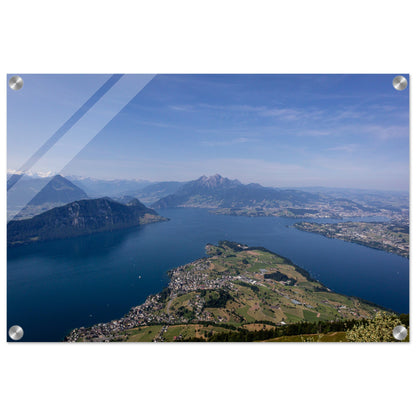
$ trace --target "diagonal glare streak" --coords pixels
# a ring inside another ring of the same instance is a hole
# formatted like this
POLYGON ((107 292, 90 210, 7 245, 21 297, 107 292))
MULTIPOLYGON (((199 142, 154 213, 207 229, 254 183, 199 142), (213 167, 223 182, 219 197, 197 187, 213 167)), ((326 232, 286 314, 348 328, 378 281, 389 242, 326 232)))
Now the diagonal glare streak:
POLYGON ((49 151, 64 135, 111 89, 124 75, 116 74, 110 77, 75 113, 37 150, 21 167, 18 174, 14 174, 7 180, 7 191, 9 191, 37 161, 49 151))
MULTIPOLYGON (((66 133, 59 142, 48 151, 33 167, 34 170, 40 163, 42 167, 55 165, 56 172, 61 172, 82 150, 92 140, 102 131, 106 128, 111 121, 139 94, 154 77, 154 74, 125 74, 120 80, 102 99, 97 102, 95 106, 66 133), (64 159, 62 157, 64 151, 64 159)), ((50 177, 47 183, 41 182, 36 182, 31 185, 30 189, 30 193, 23 191, 22 182, 25 181, 20 181, 7 193, 8 215, 8 222, 18 217, 30 202, 54 177, 50 177)))

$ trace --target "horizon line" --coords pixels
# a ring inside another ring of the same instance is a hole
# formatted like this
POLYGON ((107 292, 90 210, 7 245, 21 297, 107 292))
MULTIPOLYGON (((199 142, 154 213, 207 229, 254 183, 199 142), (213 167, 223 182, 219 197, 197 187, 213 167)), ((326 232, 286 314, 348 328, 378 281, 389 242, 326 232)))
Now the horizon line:
MULTIPOLYGON (((195 178, 187 180, 155 180, 143 178, 112 178, 112 179, 88 176, 78 175, 72 173, 64 174, 60 172, 54 172, 51 171, 47 172, 26 172, 25 176, 28 178, 51 178, 58 175, 62 176, 66 178, 73 176, 77 179, 87 179, 105 181, 124 181, 145 182, 149 182, 149 185, 152 184, 164 182, 180 182, 185 183, 197 180, 204 177, 210 178, 216 176, 231 180, 236 180, 242 183, 243 185, 256 184, 260 185, 266 188, 293 189, 308 188, 319 188, 347 190, 375 191, 384 192, 401 192, 410 193, 410 189, 403 190, 391 189, 369 188, 361 188, 340 186, 316 185, 275 185, 267 186, 257 182, 248 182, 246 183, 237 178, 229 178, 218 173, 210 175, 203 174, 195 178)), ((7 169, 7 174, 19 174, 18 170, 7 169)))

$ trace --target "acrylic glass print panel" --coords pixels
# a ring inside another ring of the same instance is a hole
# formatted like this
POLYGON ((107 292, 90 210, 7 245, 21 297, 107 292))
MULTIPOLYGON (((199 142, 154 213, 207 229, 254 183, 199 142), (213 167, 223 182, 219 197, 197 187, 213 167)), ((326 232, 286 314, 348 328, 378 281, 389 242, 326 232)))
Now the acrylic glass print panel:
POLYGON ((308 342, 400 341, 393 329, 406 330, 409 339, 409 79, 393 85, 393 79, 400 74, 334 75, 41 75, 19 74, 21 83, 9 82, 7 97, 8 106, 7 239, 8 249, 7 282, 8 341, 97 342, 263 341, 308 342))

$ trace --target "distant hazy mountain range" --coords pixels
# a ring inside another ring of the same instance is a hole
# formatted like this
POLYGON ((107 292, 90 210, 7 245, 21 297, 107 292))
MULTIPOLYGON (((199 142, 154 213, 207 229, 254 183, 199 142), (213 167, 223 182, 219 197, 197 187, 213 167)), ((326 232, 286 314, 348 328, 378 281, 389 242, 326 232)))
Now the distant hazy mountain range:
POLYGON ((147 181, 117 180, 111 181, 74 177, 69 180, 58 174, 52 178, 24 177, 8 192, 8 220, 29 218, 55 207, 83 199, 110 197, 124 204, 136 198, 156 209, 178 207, 195 207, 215 209, 224 214, 259 216, 263 215, 304 216, 325 218, 329 217, 338 218, 380 213, 386 214, 385 210, 402 215, 408 212, 408 195, 404 193, 395 193, 319 187, 299 189, 285 189, 266 187, 256 183, 244 184, 237 180, 232 180, 218 174, 209 177, 204 176, 189 182, 170 181, 151 183, 147 181))
POLYGON ((91 178, 86 178, 75 176, 67 176, 67 179, 77 186, 84 190, 90 197, 114 196, 135 195, 141 190, 150 184, 150 181, 142 180, 126 180, 120 179, 110 180, 106 180, 91 178))
POLYGON ((146 207, 136 199, 131 200, 127 205, 122 204, 108 198, 101 198, 97 199, 83 200, 70 203, 47 211, 32 218, 17 221, 13 220, 8 223, 8 245, 14 245, 47 240, 67 238, 106 231, 110 231, 166 220, 153 210, 146 207))
POLYGON ((85 191, 90 197, 101 197, 108 196, 114 198, 119 198, 127 195, 137 198, 141 201, 148 204, 153 203, 161 198, 174 193, 186 182, 169 181, 159 182, 152 182, 145 180, 122 180, 118 179, 114 180, 106 180, 90 178, 85 178, 74 176, 68 176, 67 178, 74 184, 85 191))
POLYGON ((296 205, 315 202, 326 199, 319 194, 295 190, 281 190, 265 187, 254 183, 245 185, 237 180, 231 180, 217 174, 211 177, 203 176, 196 180, 188 182, 179 187, 175 193, 162 198, 151 206, 157 208, 184 207, 223 208, 264 207, 279 208, 282 202, 289 202, 296 205))
POLYGON ((21 219, 30 218, 49 209, 71 202, 83 199, 91 198, 110 197, 124 203, 130 199, 137 198, 148 204, 156 201, 165 196, 174 193, 184 182, 165 182, 153 183, 143 180, 105 180, 90 178, 84 178, 72 176, 64 177, 60 175, 51 176, 25 175, 8 192, 8 219, 21 219))
POLYGON ((337 199, 345 198, 361 204, 381 209, 387 209, 393 211, 399 211, 403 209, 409 209, 409 192, 403 191, 368 190, 364 189, 336 188, 332 187, 303 187, 294 189, 314 193, 320 193, 329 197, 337 199))
POLYGON ((160 182, 148 185, 136 194, 134 195, 142 201, 149 204, 153 203, 164 197, 179 191, 177 190, 187 182, 165 181, 167 182, 160 182))

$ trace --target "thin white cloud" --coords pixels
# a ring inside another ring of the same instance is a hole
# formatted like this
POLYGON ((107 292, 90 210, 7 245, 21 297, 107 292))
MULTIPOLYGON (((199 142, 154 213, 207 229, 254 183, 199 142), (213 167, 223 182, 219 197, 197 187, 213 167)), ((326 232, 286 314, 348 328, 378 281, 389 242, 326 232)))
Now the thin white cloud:
POLYGON ((224 112, 225 111, 243 113, 252 113, 264 117, 270 117, 277 118, 282 120, 291 121, 297 120, 301 118, 315 118, 322 115, 322 110, 311 109, 307 110, 288 107, 278 107, 256 106, 243 104, 221 105, 201 103, 196 105, 172 105, 168 108, 178 111, 197 111, 197 109, 204 110, 211 110, 224 112))
POLYGON ((216 140, 207 140, 201 141, 201 145, 202 144, 206 146, 227 146, 239 144, 243 144, 253 142, 258 142, 258 140, 256 139, 252 139, 244 137, 239 137, 241 138, 237 138, 229 140, 220 140, 222 141, 216 140))
POLYGON ((296 107, 278 106, 256 106, 245 104, 237 104, 225 105, 215 104, 199 103, 197 104, 187 104, 171 105, 170 108, 177 111, 188 112, 203 111, 210 110, 224 112, 234 112, 244 114, 250 113, 262 117, 273 118, 277 120, 290 122, 302 120, 307 121, 321 121, 327 123, 335 123, 362 120, 367 120, 367 122, 376 116, 380 116, 380 111, 390 115, 394 107, 387 105, 374 105, 362 108, 355 106, 346 107, 341 109, 327 109, 323 110, 315 107, 304 107, 300 108, 296 107), (378 114, 373 114, 375 109, 378 114))
POLYGON ((368 112, 364 111, 358 111, 346 109, 346 110, 337 111, 336 113, 329 117, 331 121, 336 121, 352 119, 362 119, 368 116, 368 112))
POLYGON ((327 136, 333 134, 334 134, 335 131, 334 130, 324 129, 307 129, 303 130, 299 130, 297 133, 298 136, 327 136))
POLYGON ((273 108, 275 109, 271 109, 260 111, 260 115, 274 117, 288 121, 292 121, 297 120, 305 116, 305 112, 290 108, 273 108))
POLYGON ((220 111, 227 111, 240 112, 244 113, 251 112, 255 113, 268 110, 267 109, 267 107, 263 106, 255 106, 243 104, 220 105, 214 104, 208 104, 202 103, 198 106, 203 109, 208 109, 220 111))
POLYGON ((187 105, 170 105, 169 108, 176 111, 188 112, 192 112, 197 110, 196 109, 195 106, 186 104, 187 105))
POLYGON ((363 130, 368 133, 373 137, 379 140, 384 141, 402 138, 409 138, 409 128, 406 126, 393 125, 391 126, 367 125, 368 126, 363 126, 363 130))
POLYGON ((349 153, 357 151, 357 149, 360 147, 356 144, 348 144, 344 145, 341 145, 333 147, 327 149, 328 151, 341 152, 347 152, 349 153))

